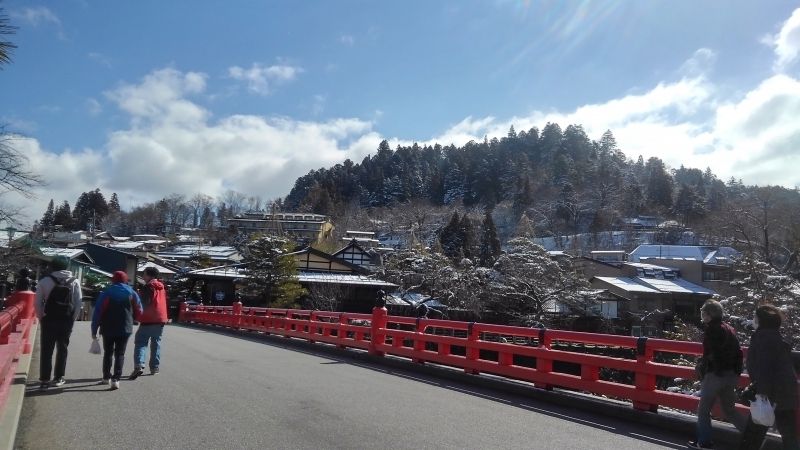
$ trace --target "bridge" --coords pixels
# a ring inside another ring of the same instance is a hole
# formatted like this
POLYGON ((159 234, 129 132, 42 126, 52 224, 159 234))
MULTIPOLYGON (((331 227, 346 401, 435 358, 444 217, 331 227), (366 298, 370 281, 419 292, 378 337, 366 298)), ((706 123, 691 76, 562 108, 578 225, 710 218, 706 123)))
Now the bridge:
MULTIPOLYGON (((683 448, 693 432, 693 417, 676 412, 694 410, 697 398, 662 388, 659 376, 693 378, 693 368, 659 361, 667 354, 695 355, 702 349, 695 343, 390 316, 381 308, 367 314, 252 308, 234 307, 181 307, 180 322, 165 329, 162 373, 130 381, 123 379, 118 392, 100 384, 100 356, 87 353, 90 337, 88 322, 77 322, 72 336, 66 386, 38 390, 38 359, 34 348, 14 449, 78 448, 489 448, 608 449, 683 448), (609 379, 608 369, 630 373, 632 381, 609 379), (587 346, 595 349, 592 354, 582 353, 587 346)), ((18 312, 17 337, 10 339, 23 355, 26 350, 25 328, 35 327, 24 306, 18 312)), ((724 442, 735 443, 736 434, 729 425, 717 423, 716 435, 724 442)), ((127 369, 132 369, 132 341, 126 358, 127 369)), ((12 409, 6 399, 5 416, 12 409)))

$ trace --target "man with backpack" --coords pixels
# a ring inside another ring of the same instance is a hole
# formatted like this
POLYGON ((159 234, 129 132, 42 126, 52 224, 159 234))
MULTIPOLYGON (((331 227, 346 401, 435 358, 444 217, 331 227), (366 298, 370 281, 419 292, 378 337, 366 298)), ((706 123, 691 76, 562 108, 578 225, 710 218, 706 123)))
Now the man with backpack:
POLYGON ((39 280, 34 303, 36 314, 41 323, 40 388, 45 389, 51 385, 51 372, 53 376, 53 385, 57 387, 62 386, 65 382, 64 378, 68 353, 68 346, 74 323, 81 311, 81 304, 82 294, 79 282, 68 269, 69 262, 67 258, 60 256, 53 259, 50 264, 51 273, 39 280), (56 360, 54 372, 52 362, 54 350, 56 351, 56 360))
POLYGON ((710 414, 715 402, 719 398, 721 408, 728 421, 741 431, 746 427, 747 419, 735 410, 735 389, 743 369, 743 353, 733 328, 728 324, 722 322, 724 311, 720 303, 710 299, 701 307, 701 317, 704 329, 703 340, 703 355, 697 367, 698 376, 701 380, 701 392, 697 415, 697 439, 688 443, 690 448, 703 449, 713 449, 711 418, 710 414))

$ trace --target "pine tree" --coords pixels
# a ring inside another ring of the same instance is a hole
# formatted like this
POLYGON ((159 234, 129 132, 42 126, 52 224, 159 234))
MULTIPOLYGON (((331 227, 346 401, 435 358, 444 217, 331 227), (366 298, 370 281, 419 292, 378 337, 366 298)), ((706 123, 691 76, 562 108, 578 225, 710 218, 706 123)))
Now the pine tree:
POLYGON ((247 276, 243 287, 245 294, 257 298, 264 304, 281 307, 293 307, 297 299, 305 293, 297 279, 297 272, 294 257, 290 254, 291 244, 288 240, 279 237, 265 236, 246 244, 245 249, 246 256, 244 261, 247 265, 247 276))
POLYGON ((482 225, 482 230, 480 252, 480 265, 484 267, 491 267, 501 252, 501 248, 500 241, 497 235, 497 231, 493 220, 491 211, 487 209, 482 225))
POLYGON ((465 213, 462 217, 459 223, 459 233, 462 241, 461 254, 464 258, 473 259, 479 255, 479 242, 473 221, 465 213))
POLYGON ((47 232, 51 231, 54 224, 55 216, 54 202, 52 198, 48 204, 47 209, 42 218, 40 222, 40 226, 43 232, 47 232))
POLYGON ((119 212, 121 211, 121 207, 119 203, 118 197, 116 193, 112 193, 112 195, 108 204, 109 211, 112 212, 119 212))
POLYGON ((463 238, 460 232, 460 219, 457 211, 453 213, 453 214, 449 223, 444 227, 439 235, 439 239, 442 249, 442 254, 451 258, 455 258, 462 252, 463 246, 463 238))
POLYGON ((74 223, 71 210, 69 203, 65 200, 59 208, 55 210, 53 225, 55 226, 59 226, 65 231, 69 231, 73 230, 74 223))

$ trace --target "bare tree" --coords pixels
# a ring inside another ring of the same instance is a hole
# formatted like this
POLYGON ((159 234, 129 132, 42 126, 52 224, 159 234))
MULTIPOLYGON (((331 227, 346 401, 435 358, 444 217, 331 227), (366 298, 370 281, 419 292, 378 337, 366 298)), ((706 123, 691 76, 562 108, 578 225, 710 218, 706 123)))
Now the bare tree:
POLYGON ((210 209, 213 205, 213 198, 205 194, 197 193, 187 202, 192 215, 192 225, 195 229, 200 225, 203 213, 208 207, 210 209))
POLYGON ((348 294, 348 289, 332 283, 313 283, 308 290, 307 302, 310 309, 324 311, 337 311, 341 302, 348 294))
POLYGON ((17 47, 11 42, 6 40, 2 37, 14 34, 16 30, 16 27, 10 25, 8 17, 4 12, 2 8, 0 8, 0 69, 3 64, 9 64, 11 61, 11 52, 17 47))
POLYGON ((228 210, 228 216, 233 217, 242 213, 247 201, 247 196, 240 192, 232 190, 227 190, 219 200, 220 203, 224 203, 228 210))
MULTIPOLYGON (((14 143, 19 137, 13 134, 7 133, 4 128, 0 127, 0 196, 9 193, 16 193, 27 198, 34 198, 33 189, 43 184, 41 177, 30 170, 28 166, 29 159, 14 147, 14 143)), ((20 209, 0 204, 0 219, 9 222, 14 222, 14 218, 18 215, 20 209)))

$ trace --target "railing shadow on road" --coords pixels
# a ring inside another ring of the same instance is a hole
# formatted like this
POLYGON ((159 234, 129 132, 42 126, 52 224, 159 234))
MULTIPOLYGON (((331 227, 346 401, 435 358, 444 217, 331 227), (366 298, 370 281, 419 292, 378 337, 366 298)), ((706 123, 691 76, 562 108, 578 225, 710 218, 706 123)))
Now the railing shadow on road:
POLYGON ((407 368, 388 367, 384 364, 358 359, 368 356, 366 352, 353 349, 342 349, 330 344, 308 342, 281 336, 234 330, 201 324, 186 325, 178 323, 171 325, 202 333, 213 333, 287 350, 325 359, 320 365, 345 364, 405 379, 507 405, 581 425, 588 426, 667 448, 685 449, 687 444, 674 442, 674 433, 655 427, 638 423, 628 423, 620 419, 597 413, 572 409, 529 398, 522 397, 486 388, 480 388, 455 380, 451 380, 417 372, 409 360, 407 368))
POLYGON ((84 379, 69 379, 65 385, 58 387, 53 386, 41 390, 39 381, 27 383, 25 394, 26 397, 48 396, 79 392, 105 392, 111 388, 107 385, 101 384, 97 378, 88 378, 84 379))

